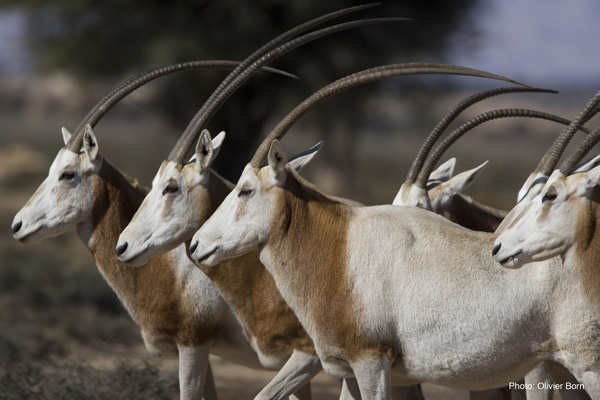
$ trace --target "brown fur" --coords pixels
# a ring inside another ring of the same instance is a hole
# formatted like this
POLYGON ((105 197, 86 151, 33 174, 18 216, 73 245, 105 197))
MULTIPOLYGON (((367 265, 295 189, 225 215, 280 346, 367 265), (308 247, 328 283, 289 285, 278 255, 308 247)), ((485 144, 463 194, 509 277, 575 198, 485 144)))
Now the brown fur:
MULTIPOLYGON (((347 272, 345 267, 346 237, 351 211, 350 207, 321 194, 311 185, 288 170, 285 186, 278 190, 278 205, 274 208, 280 212, 275 216, 267 246, 272 254, 279 261, 268 267, 278 283, 292 289, 302 308, 309 311, 303 322, 311 332, 310 326, 321 327, 318 333, 328 335, 327 343, 334 343, 339 346, 340 355, 348 361, 364 357, 364 351, 386 354, 389 349, 365 342, 365 338, 356 335, 357 315, 360 311, 353 304, 352 288, 347 285, 347 272)), ((296 313, 302 316, 302 310, 295 309, 296 313)))
MULTIPOLYGON (((272 277, 259 260, 256 249, 242 256, 221 262, 214 268, 199 267, 213 282, 224 298, 238 316, 247 332, 248 336, 254 336, 261 351, 266 354, 290 353, 295 349, 310 354, 315 353, 312 341, 301 325, 296 316, 281 296, 272 277)), ((230 191, 226 183, 217 176, 211 176, 209 183, 210 202, 199 205, 199 209, 205 210, 202 221, 206 220, 223 200, 230 191)))
POLYGON ((217 321, 208 313, 199 313, 195 310, 207 311, 200 306, 187 304, 177 284, 174 272, 169 266, 165 256, 153 258, 145 266, 133 268, 118 261, 115 249, 119 234, 128 224, 144 197, 144 191, 132 185, 115 169, 104 161, 100 173, 94 176, 94 197, 95 201, 92 219, 93 233, 89 244, 98 268, 143 331, 158 339, 172 341, 178 344, 189 347, 200 345, 214 337, 218 330, 217 321))
POLYGON ((218 289, 240 319, 248 334, 254 336, 261 351, 266 354, 272 354, 290 352, 295 349, 310 354, 315 354, 314 345, 301 325, 296 316, 281 296, 272 277, 259 260, 256 249, 240 257, 221 262, 217 267, 211 268, 201 267, 218 289))

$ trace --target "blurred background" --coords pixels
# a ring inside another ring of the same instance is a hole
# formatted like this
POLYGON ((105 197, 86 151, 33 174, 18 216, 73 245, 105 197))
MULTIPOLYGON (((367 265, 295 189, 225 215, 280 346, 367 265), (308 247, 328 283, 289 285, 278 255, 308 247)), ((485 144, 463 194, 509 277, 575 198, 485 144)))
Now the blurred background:
MULTIPOLYGON (((154 361, 145 353, 138 330, 97 270, 87 249, 72 231, 30 247, 19 244, 9 233, 12 219, 42 181, 62 141, 60 127, 74 129, 96 101, 134 73, 162 65, 191 60, 214 59, 240 60, 280 33, 300 23, 333 10, 363 3, 357 1, 267 0, 249 1, 73 1, 1 0, 0 5, 0 377, 0 398, 177 398, 176 362, 154 361)), ((384 64, 410 62, 442 62, 486 70, 535 86, 559 90, 559 94, 516 94, 490 99, 469 109, 458 123, 493 108, 526 107, 572 118, 600 88, 600 53, 594 50, 599 33, 600 3, 590 0, 566 3, 559 0, 504 1, 478 0, 397 0, 343 18, 395 16, 410 17, 411 21, 369 26, 328 36, 284 55, 271 65, 298 75, 298 80, 258 73, 224 105, 207 126, 213 135, 224 129, 228 135, 215 169, 234 182, 263 136, 300 101, 328 83, 353 72, 384 64)), ((468 77, 430 76, 394 78, 353 89, 327 100, 303 117, 282 142, 291 155, 324 139, 325 146, 303 175, 327 193, 348 197, 369 204, 391 203, 423 138, 456 102, 478 91, 504 85, 498 82, 468 77)), ((227 72, 207 69, 179 73, 146 85, 115 107, 95 128, 103 156, 122 171, 149 185, 159 166, 191 118, 227 72)), ((507 210, 515 201, 517 190, 561 128, 550 122, 518 119, 487 123, 456 143, 442 160, 455 156, 459 173, 490 159, 487 169, 468 191, 477 201, 507 210)), ((214 358, 221 398, 252 398, 272 375, 236 369, 214 358)), ((314 398, 337 398, 337 382, 320 375, 314 398)), ((466 392, 436 392, 432 387, 431 398, 466 398, 466 392)), ((595 127, 600 119, 596 117, 587 126, 595 127)))

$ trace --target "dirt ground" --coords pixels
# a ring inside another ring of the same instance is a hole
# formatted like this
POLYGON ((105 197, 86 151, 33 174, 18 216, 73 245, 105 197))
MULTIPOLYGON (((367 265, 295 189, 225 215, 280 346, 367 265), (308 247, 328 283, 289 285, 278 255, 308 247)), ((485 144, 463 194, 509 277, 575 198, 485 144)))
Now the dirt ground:
MULTIPOLYGON (((235 364, 218 356, 209 356, 214 375, 219 399, 226 400, 252 399, 276 374, 276 372, 255 370, 235 364)), ((163 374, 177 374, 177 360, 172 359, 158 360, 152 358, 146 351, 142 344, 133 347, 121 346, 82 346, 78 348, 73 348, 71 353, 84 358, 94 367, 100 369, 113 367, 121 361, 126 360, 131 361, 136 359, 140 362, 156 363, 163 374)), ((333 400, 339 398, 340 390, 340 384, 338 380, 321 371, 311 382, 313 399, 318 400, 333 400)), ((431 384, 424 384, 423 389, 426 400, 465 400, 469 398, 469 391, 453 389, 431 384)))

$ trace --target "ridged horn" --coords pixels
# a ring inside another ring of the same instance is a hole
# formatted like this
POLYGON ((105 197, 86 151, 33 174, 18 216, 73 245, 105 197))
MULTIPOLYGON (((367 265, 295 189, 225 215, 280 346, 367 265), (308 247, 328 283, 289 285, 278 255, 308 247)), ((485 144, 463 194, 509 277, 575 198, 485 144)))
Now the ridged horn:
POLYGON ((591 98, 584 108, 575 118, 568 127, 564 129, 544 155, 536 168, 535 172, 540 172, 549 176, 552 171, 557 165, 559 160, 574 134, 580 126, 582 126, 597 113, 600 102, 600 92, 599 90, 592 99, 591 98))
POLYGON ((566 175, 570 175, 574 171, 578 164, 583 158, 600 140, 600 126, 596 128, 587 136, 561 165, 559 168, 562 173, 566 175))
POLYGON ((414 183, 429 153, 440 136, 449 125, 465 110, 469 107, 481 101, 495 96, 512 93, 529 92, 559 93, 553 90, 536 88, 518 87, 503 87, 480 92, 472 95, 464 99, 452 108, 440 121, 429 134, 424 141, 410 167, 405 182, 408 183, 414 183))
POLYGON ((405 64, 395 64, 377 67, 361 71, 344 77, 324 87, 306 99, 285 117, 278 124, 261 143, 250 163, 253 167, 258 168, 264 164, 272 141, 276 139, 281 139, 293 124, 310 109, 323 100, 330 96, 351 88, 367 83, 386 78, 403 75, 424 74, 443 74, 473 76, 501 80, 525 86, 525 85, 505 77, 470 68, 444 64, 428 63, 407 63, 405 64))
POLYGON ((189 150, 197 139, 200 131, 212 116, 220 107, 259 67, 300 46, 309 42, 330 34, 344 30, 376 23, 394 22, 405 20, 404 18, 375 18, 352 21, 340 24, 314 31, 287 42, 270 51, 259 58, 247 68, 230 81, 230 83, 224 88, 215 90, 194 117, 174 147, 169 155, 168 160, 183 163, 189 150))
MULTIPOLYGON (((447 149, 457 140, 467 132, 480 125, 486 122, 501 118, 514 118, 518 117, 525 118, 534 118, 543 119, 559 123, 565 125, 569 125, 570 121, 552 114, 533 110, 521 109, 500 109, 486 112, 475 117, 468 121, 452 132, 441 142, 436 147, 433 151, 427 158, 415 182, 418 187, 426 188, 428 178, 436 164, 447 149)), ((581 128, 585 133, 589 132, 587 129, 581 128)))
MULTIPOLYGON (((143 85, 158 78, 169 74, 186 70, 212 67, 210 68, 218 67, 233 68, 239 65, 239 62, 223 60, 210 60, 208 61, 194 61, 169 65, 160 67, 137 74, 128 79, 101 99, 88 113, 80 123, 66 146, 70 150, 77 153, 80 151, 83 141, 83 136, 87 125, 94 127, 101 118, 114 106, 125 97, 143 85)), ((270 68, 265 68, 265 70, 293 77, 295 76, 282 71, 270 68)))

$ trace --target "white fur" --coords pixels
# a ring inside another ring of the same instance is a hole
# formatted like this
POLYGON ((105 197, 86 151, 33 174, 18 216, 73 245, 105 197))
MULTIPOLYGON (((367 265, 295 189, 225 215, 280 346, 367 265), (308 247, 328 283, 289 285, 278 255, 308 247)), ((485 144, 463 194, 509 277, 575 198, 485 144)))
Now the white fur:
MULTIPOLYGON (((352 289, 358 321, 354 334, 395 348, 400 355, 393 363, 390 374, 392 383, 409 384, 425 381, 465 389, 483 389, 505 385, 520 378, 541 360, 548 360, 564 364, 580 382, 589 382, 591 396, 600 398, 597 390, 600 320, 587 306, 575 277, 564 270, 559 260, 555 259, 516 271, 505 270, 493 261, 490 253, 495 235, 465 230, 431 213, 412 207, 379 206, 364 208, 352 208, 350 225, 345 235, 348 244, 345 264, 339 266, 347 270, 347 287, 352 289)), ((269 166, 260 171, 247 165, 236 188, 191 240, 199 244, 192 256, 209 266, 256 245, 261 248, 261 260, 273 275, 284 298, 297 314, 313 340, 324 367, 329 372, 346 378, 350 367, 360 383, 365 382, 363 398, 378 392, 377 398, 387 398, 389 391, 381 384, 385 371, 384 360, 373 358, 352 366, 343 350, 328 333, 328 328, 314 323, 315 316, 298 289, 303 267, 295 262, 294 255, 278 253, 277 240, 268 241, 276 214, 273 194, 293 173, 282 171, 273 154, 275 143, 270 150, 269 166), (295 284, 282 266, 294 265, 295 284), (241 192, 253 194, 239 197, 241 192)), ((321 246, 317 242, 296 244, 298 253, 308 253, 321 246)))

